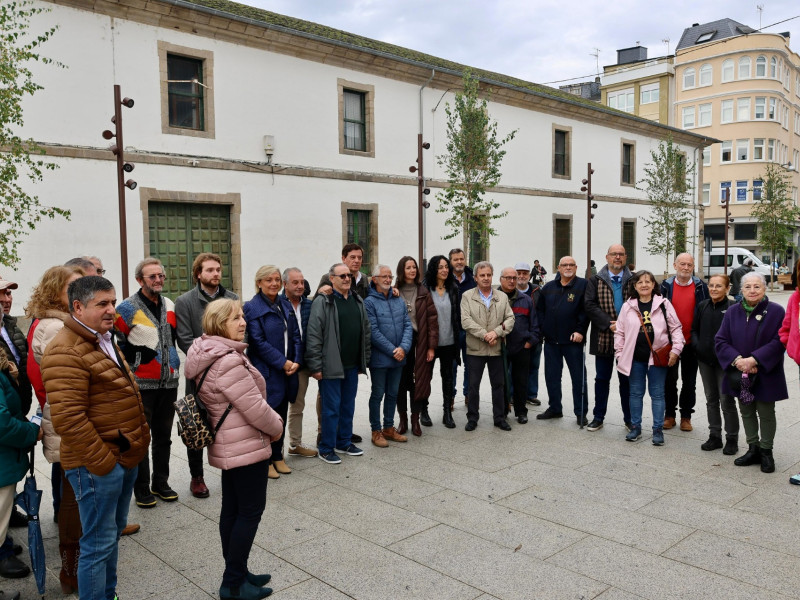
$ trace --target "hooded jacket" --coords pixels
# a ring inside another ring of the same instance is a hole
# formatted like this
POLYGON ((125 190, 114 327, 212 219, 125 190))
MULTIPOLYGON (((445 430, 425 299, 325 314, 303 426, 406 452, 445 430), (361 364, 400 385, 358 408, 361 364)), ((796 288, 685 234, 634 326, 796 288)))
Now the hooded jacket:
POLYGON ((371 344, 372 348, 369 366, 373 368, 394 368, 403 366, 407 360, 397 361, 393 356, 394 350, 399 346, 407 355, 411 348, 413 330, 405 302, 402 297, 396 297, 390 292, 388 297, 381 293, 371 283, 370 292, 364 303, 365 308, 371 327, 371 344))
POLYGON ((225 470, 261 462, 271 457, 271 441, 281 436, 283 429, 283 420, 266 402, 266 381, 244 354, 247 344, 222 337, 203 334, 200 338, 195 339, 188 352, 185 367, 185 375, 197 384, 208 367, 208 373, 198 394, 206 407, 211 427, 215 427, 230 403, 232 408, 216 435, 214 443, 208 447, 209 465, 225 470))
POLYGON ((40 366, 45 350, 49 344, 63 327, 65 319, 70 318, 68 313, 55 310, 46 310, 44 317, 34 322, 29 333, 31 341, 30 356, 28 363, 29 379, 36 385, 41 382, 41 391, 44 397, 40 402, 42 409, 43 453, 47 461, 51 463, 60 462, 60 436, 56 433, 52 423, 51 410, 50 405, 47 401, 42 378, 40 366))
MULTIPOLYGON (((638 306, 638 298, 630 298, 623 306, 616 324, 615 343, 615 353, 618 371, 624 375, 630 375, 633 358, 639 332, 641 328, 641 317, 638 306)), ((651 341, 653 348, 658 349, 669 343, 671 335, 672 345, 672 353, 680 356, 685 343, 681 324, 673 307, 666 299, 659 295, 654 295, 652 299, 651 320, 654 332, 651 341), (663 304, 666 311, 667 323, 664 319, 664 311, 659 307, 663 304)), ((654 365, 652 351, 647 365, 654 365)))
POLYGON ((17 391, 17 386, 8 371, 0 371, 0 487, 13 485, 22 479, 29 467, 28 451, 36 442, 39 429, 36 425, 26 420, 25 415, 22 411, 21 399, 17 391))

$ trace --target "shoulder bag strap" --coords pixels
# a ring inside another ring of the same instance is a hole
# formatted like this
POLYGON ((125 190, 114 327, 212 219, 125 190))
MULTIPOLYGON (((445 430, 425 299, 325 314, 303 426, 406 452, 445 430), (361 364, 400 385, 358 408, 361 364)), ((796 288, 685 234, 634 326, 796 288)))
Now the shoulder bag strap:
POLYGON ((659 305, 662 310, 665 321, 667 334, 670 345, 672 345, 673 341, 671 336, 670 325, 668 318, 666 309, 663 302, 659 305))

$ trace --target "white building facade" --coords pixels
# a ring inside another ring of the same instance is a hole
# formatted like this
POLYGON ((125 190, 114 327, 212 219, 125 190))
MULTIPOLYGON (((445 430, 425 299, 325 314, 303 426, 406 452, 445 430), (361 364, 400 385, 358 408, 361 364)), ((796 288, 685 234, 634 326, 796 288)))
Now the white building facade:
MULTIPOLYGON (((115 161, 100 133, 111 127, 114 83, 136 104, 123 110, 124 146, 137 188, 126 193, 130 288, 136 290, 132 267, 147 254, 164 260, 174 294, 189 289, 191 257, 202 251, 218 251, 225 259, 228 285, 248 299, 254 291, 253 276, 260 265, 299 266, 313 286, 351 240, 366 246, 368 263, 395 266, 402 255, 417 256, 417 180, 407 167, 416 164, 418 132, 431 146, 423 155, 431 208, 426 211, 425 258, 462 245, 462 237, 443 241, 445 215, 434 211, 447 177, 434 159, 446 149, 445 104, 461 86, 459 64, 232 3, 203 0, 216 9, 180 0, 57 0, 38 4, 51 10, 35 20, 34 31, 57 23, 60 28, 42 52, 68 66, 37 65, 35 79, 46 88, 26 103, 23 135, 37 140, 60 168, 29 189, 45 203, 72 209, 72 221, 44 221, 26 238, 18 271, 3 270, 3 277, 18 281, 20 304, 46 268, 78 255, 99 255, 119 291, 121 274, 115 161)), ((587 201, 580 189, 589 162, 593 167, 594 212, 591 254, 600 267, 609 244, 624 242, 636 267, 663 272, 664 258, 647 255, 644 219, 650 212, 644 192, 634 187, 658 142, 671 135, 690 161, 698 160, 708 139, 577 99, 548 88, 478 71, 482 89, 490 94, 489 110, 501 136, 517 128, 516 138, 506 146, 501 185, 490 193, 508 215, 494 222, 496 232, 484 254, 498 268, 538 258, 549 271, 563 254, 575 255, 581 273, 587 262, 587 201)), ((703 251, 692 243, 697 210, 689 230, 690 252, 703 251)))

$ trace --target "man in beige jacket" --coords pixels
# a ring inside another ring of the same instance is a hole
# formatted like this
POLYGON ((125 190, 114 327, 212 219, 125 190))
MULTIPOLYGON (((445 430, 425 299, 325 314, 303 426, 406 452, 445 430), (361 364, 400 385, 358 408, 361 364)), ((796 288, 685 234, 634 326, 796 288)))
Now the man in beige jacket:
POLYGON ((504 389, 505 377, 503 365, 502 348, 503 339, 514 328, 514 316, 506 294, 494 290, 492 286, 493 266, 486 261, 475 264, 474 275, 478 287, 464 293, 461 302, 461 325, 466 334, 466 352, 467 370, 470 372, 466 432, 476 429, 479 416, 479 393, 484 367, 488 365, 492 396, 494 425, 505 431, 512 429, 505 418, 505 396, 504 389))

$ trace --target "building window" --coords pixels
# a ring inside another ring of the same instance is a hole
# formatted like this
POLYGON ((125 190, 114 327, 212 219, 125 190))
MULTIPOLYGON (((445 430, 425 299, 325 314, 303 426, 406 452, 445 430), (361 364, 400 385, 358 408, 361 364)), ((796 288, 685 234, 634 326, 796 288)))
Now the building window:
POLYGON ((705 64, 701 66, 699 73, 699 86, 708 86, 712 85, 712 66, 709 64, 705 64))
POLYGON ((695 88, 695 81, 696 73, 694 67, 689 67, 684 70, 683 79, 683 89, 695 88))
POLYGON ((721 162, 723 163, 732 162, 732 141, 725 141, 721 143, 721 162))
POLYGON ((702 186, 702 203, 705 207, 710 205, 710 183, 704 183, 702 186))
POLYGON ((339 153, 356 156, 369 157, 375 157, 374 142, 375 138, 374 125, 374 99, 375 95, 374 86, 337 79, 339 119, 339 153))
POLYGON ((634 113, 634 93, 632 88, 624 90, 608 93, 608 106, 625 112, 634 113))
POLYGON ((570 165, 571 161, 571 139, 571 127, 560 127, 553 126, 553 152, 552 175, 553 177, 569 179, 571 171, 570 165))
POLYGON ((621 168, 621 183, 627 185, 631 185, 635 184, 635 144, 631 141, 623 141, 622 145, 621 168))
POLYGON ((774 79, 778 78, 777 61, 776 57, 773 56, 770 61, 770 77, 774 79))
POLYGON ((378 262, 378 204, 341 203, 343 232, 343 245, 351 243, 358 244, 363 250, 361 272, 367 276, 371 276, 372 267, 378 262))
POLYGON ((757 223, 749 223, 745 224, 734 224, 734 240, 753 240, 757 239, 757 223))
POLYGON ((736 202, 747 202, 748 180, 736 180, 736 202))
POLYGON ((691 128, 695 126, 695 106, 685 107, 682 110, 682 125, 684 129, 691 128))
POLYGON ((761 77, 766 77, 766 56, 761 55, 756 58, 756 77, 763 78, 761 77))
POLYGON ((644 104, 655 103, 659 101, 660 85, 659 83, 650 84, 644 85, 640 87, 640 104, 644 104))
POLYGON ((745 56, 739 59, 738 71, 739 71, 738 75, 739 79, 749 79, 751 76, 751 60, 749 56, 745 56))
POLYGON ((737 101, 737 121, 750 121, 750 98, 739 98, 737 101))
POLYGON ((209 138, 215 138, 213 52, 205 51, 179 46, 158 40, 157 46, 160 70, 161 114, 162 133, 209 138))
POLYGON ((755 97, 755 119, 760 120, 765 119, 766 115, 766 97, 755 97))
POLYGON ((712 123, 712 107, 711 103, 707 103, 699 105, 698 120, 698 126, 710 126, 712 123))
POLYGON ((705 237, 711 238, 714 241, 719 241, 724 240, 724 233, 725 229, 723 224, 708 224, 704 226, 705 232, 705 237))
POLYGON ((702 162, 703 166, 710 166, 711 164, 711 152, 710 147, 704 147, 702 153, 702 162))
POLYGON ((769 138, 767 148, 767 161, 774 162, 775 150, 775 140, 769 138))
POLYGON ((627 257, 627 262, 630 264, 636 264, 636 221, 631 219, 622 219, 622 233, 621 238, 622 244, 626 251, 627 257))
POLYGON ((729 123, 733 121, 733 100, 723 100, 721 103, 721 123, 729 123))
POLYGON ((761 180, 753 180, 753 202, 759 201, 762 199, 763 181, 761 180))
POLYGON ((777 100, 774 98, 770 98, 769 101, 769 108, 768 117, 771 121, 776 119, 776 114, 777 100))
POLYGON ((720 196, 719 198, 720 204, 724 204, 728 195, 730 191, 731 185, 731 181, 724 181, 720 183, 720 196))
POLYGON ((553 238, 554 242, 553 263, 553 272, 557 271, 557 267, 562 256, 572 256, 572 221, 571 216, 567 216, 553 215, 553 238))
POLYGON ((731 59, 726 59, 722 64, 722 82, 728 82, 734 80, 734 71, 735 73, 734 61, 731 59))
POLYGON ((736 161, 747 161, 749 157, 749 139, 740 139, 736 141, 736 161))
POLYGON ((764 160, 765 142, 765 138, 754 138, 754 145, 753 160, 764 160))

